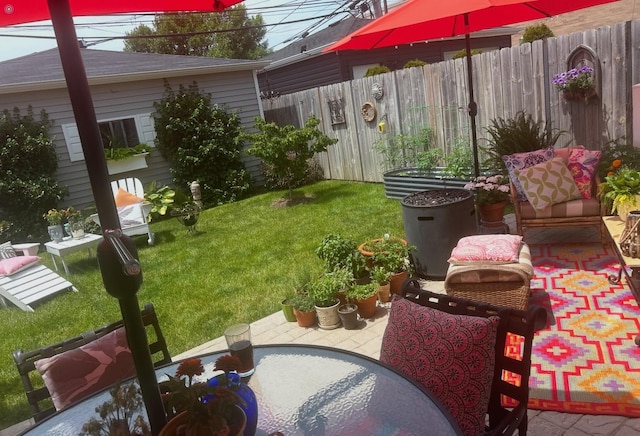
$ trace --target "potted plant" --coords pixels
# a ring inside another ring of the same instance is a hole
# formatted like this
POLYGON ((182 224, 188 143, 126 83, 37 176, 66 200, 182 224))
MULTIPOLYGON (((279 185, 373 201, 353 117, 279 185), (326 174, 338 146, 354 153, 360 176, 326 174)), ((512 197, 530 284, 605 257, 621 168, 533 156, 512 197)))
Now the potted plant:
POLYGON ((358 306, 354 303, 347 303, 341 304, 338 308, 338 314, 340 318, 341 322, 343 326, 346 330, 355 330, 358 326, 358 306))
POLYGON ((347 288, 353 283, 353 276, 350 270, 346 268, 339 268, 337 270, 323 273, 321 276, 309 283, 308 292, 314 301, 317 314, 319 327, 323 329, 335 329, 340 325, 340 321, 337 309, 340 303, 338 296, 339 291, 347 288))
POLYGON ((378 251, 371 251, 372 267, 380 267, 384 270, 390 273, 390 292, 395 294, 399 293, 403 282, 408 278, 409 274, 410 263, 409 258, 411 250, 416 248, 407 244, 406 240, 398 239, 394 240, 386 235, 384 239, 368 245, 362 245, 363 249, 377 249, 378 251))
POLYGON ((377 302, 378 284, 374 282, 373 283, 363 284, 357 284, 351 287, 347 292, 347 297, 356 301, 358 312, 362 318, 371 318, 375 316, 377 307, 377 302))
POLYGON ((375 266, 371 272, 371 276, 374 282, 378 284, 378 297, 381 303, 386 303, 391 301, 390 292, 390 284, 391 272, 387 270, 381 266, 375 266))
POLYGON ((63 238, 63 234, 62 221, 63 217, 61 212, 56 209, 50 209, 47 213, 43 214, 43 218, 48 222, 48 232, 51 238, 55 242, 61 242, 63 238))
MULTIPOLYGON (((183 426, 187 427, 185 434, 232 435, 241 435, 246 424, 246 416, 240 407, 244 402, 240 396, 227 386, 217 386, 207 383, 194 381, 194 377, 204 374, 204 368, 199 358, 192 358, 182 361, 176 371, 175 376, 168 376, 169 380, 158 383, 169 420, 166 426, 161 430, 160 435, 165 436, 180 434, 178 429, 183 426)), ((235 357, 227 356, 231 359, 239 360, 235 357)))
POLYGON ((66 220, 69 226, 69 231, 71 235, 74 239, 79 239, 84 237, 84 220, 83 215, 81 211, 77 210, 72 206, 71 206, 66 209, 62 211, 62 215, 66 220))
POLYGON ((464 186, 464 189, 471 190, 474 194, 474 200, 482 221, 487 223, 502 221, 504 214, 504 210, 510 199, 510 193, 509 178, 500 174, 489 176, 480 176, 475 178, 464 186))
POLYGON ((594 69, 589 66, 585 65, 579 68, 573 68, 565 72, 554 75, 552 82, 563 95, 566 100, 577 100, 581 99, 586 102, 590 99, 597 96, 597 92, 593 75, 594 69))
POLYGON ((627 213, 639 204, 640 186, 640 170, 627 167, 623 167, 611 175, 607 176, 601 184, 601 194, 605 200, 609 202, 613 213, 617 213, 623 221, 626 220, 627 213))
POLYGON ((285 297, 281 302, 282 308, 283 313, 285 318, 288 322, 295 322, 296 320, 295 314, 293 312, 293 302, 296 294, 292 291, 288 291, 285 297))
POLYGON ((367 269, 366 260, 358 250, 358 245, 354 240, 337 235, 331 234, 325 236, 315 251, 318 257, 325 262, 325 271, 330 272, 342 268, 346 268, 351 269, 354 278, 358 281, 362 281, 368 279, 369 274, 367 269))
POLYGON ((293 305, 293 311, 299 326, 302 327, 308 327, 313 326, 316 322, 316 313, 314 301, 307 293, 300 293, 291 300, 291 304, 293 305))

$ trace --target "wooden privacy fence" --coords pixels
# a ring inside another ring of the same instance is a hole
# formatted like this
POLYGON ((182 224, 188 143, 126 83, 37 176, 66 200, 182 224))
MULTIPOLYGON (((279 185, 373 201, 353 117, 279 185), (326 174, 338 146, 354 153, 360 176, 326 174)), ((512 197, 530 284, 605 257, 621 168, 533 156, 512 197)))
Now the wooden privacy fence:
MULTIPOLYGON (((552 127, 566 132, 556 146, 581 144, 590 149, 598 149, 611 140, 618 139, 632 142, 632 85, 640 81, 640 21, 631 21, 485 53, 473 56, 473 78, 477 107, 477 135, 480 148, 487 143, 487 128, 495 118, 513 118, 518 111, 524 111, 538 121, 549 121, 552 127), (566 101, 552 83, 553 76, 585 62, 596 70, 598 97, 587 101, 566 101)), ((461 141, 470 145, 470 120, 467 110, 469 97, 465 59, 457 59, 311 89, 263 101, 266 121, 301 126, 311 113, 321 119, 324 132, 340 141, 319 156, 327 179, 381 182, 383 172, 381 155, 372 146, 385 136, 416 135, 424 126, 433 129, 437 146, 447 155, 456 143, 461 141), (383 120, 386 126, 384 134, 379 131, 379 125, 383 120), (376 94, 374 84, 380 85, 383 95, 376 94), (376 115, 371 119, 372 106, 376 115)))

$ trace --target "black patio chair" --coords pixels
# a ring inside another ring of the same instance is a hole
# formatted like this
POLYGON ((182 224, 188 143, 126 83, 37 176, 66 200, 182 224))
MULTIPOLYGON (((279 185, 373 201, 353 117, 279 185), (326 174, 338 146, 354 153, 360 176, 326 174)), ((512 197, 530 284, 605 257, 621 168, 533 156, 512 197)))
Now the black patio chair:
POLYGON ((531 304, 526 311, 503 307, 494 306, 483 303, 436 293, 421 289, 417 280, 407 280, 403 286, 400 296, 414 303, 451 314, 484 317, 496 316, 500 318, 497 330, 494 373, 487 412, 485 435, 506 435, 513 434, 517 428, 519 436, 526 435, 528 425, 527 412, 527 405, 529 397, 529 380, 531 365, 532 342, 535 332, 545 327, 547 314, 545 309, 537 305, 531 304), (508 355, 506 348, 510 334, 520 336, 520 360, 508 355), (519 378, 519 384, 512 381, 519 378))
MULTIPOLYGON (((123 321, 119 320, 112 323, 63 341, 26 352, 20 349, 14 351, 13 356, 16 366, 20 375, 28 402, 31 409, 33 419, 38 422, 56 412, 51 399, 51 394, 45 384, 42 376, 36 368, 36 361, 58 355, 68 351, 77 349, 105 336, 123 326, 123 321)), ((156 367, 170 363, 171 359, 164 336, 161 330, 154 307, 151 303, 147 303, 141 312, 142 319, 147 335, 149 347, 153 362, 156 367)), ((113 380, 113 384, 120 380, 113 380)))

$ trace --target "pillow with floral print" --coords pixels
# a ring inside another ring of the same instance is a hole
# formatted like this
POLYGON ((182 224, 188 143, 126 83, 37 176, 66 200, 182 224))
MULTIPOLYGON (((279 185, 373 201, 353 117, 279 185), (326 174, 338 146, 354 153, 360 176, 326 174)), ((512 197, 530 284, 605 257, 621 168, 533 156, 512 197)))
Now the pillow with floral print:
POLYGON ((555 156, 553 147, 548 147, 546 148, 537 150, 530 152, 517 153, 502 156, 502 158, 508 171, 510 178, 516 190, 518 199, 521 201, 527 201, 527 197, 523 188, 515 174, 515 170, 520 170, 528 168, 537 164, 545 162, 551 159, 555 156))
POLYGON ((567 166, 583 198, 588 199, 592 198, 592 184, 601 155, 601 151, 597 150, 590 150, 578 148, 572 148, 570 151, 567 166))

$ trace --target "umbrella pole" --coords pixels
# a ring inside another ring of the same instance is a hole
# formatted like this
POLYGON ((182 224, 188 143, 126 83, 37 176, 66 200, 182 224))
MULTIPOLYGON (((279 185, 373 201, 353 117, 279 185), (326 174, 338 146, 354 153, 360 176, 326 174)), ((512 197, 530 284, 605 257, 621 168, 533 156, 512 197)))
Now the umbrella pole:
POLYGON ((464 22, 466 31, 465 34, 465 43, 467 67, 469 94, 469 104, 468 109, 471 120, 472 147, 473 153, 475 177, 479 177, 480 171, 478 156, 478 151, 476 127, 476 123, 477 105, 474 99, 474 91, 472 69, 472 60, 470 38, 469 29, 468 14, 464 13, 464 22))
POLYGON ((82 59, 68 0, 48 0, 48 5, 58 46, 62 66, 82 146, 91 187, 93 192, 97 210, 105 236, 105 240, 98 249, 98 260, 106 290, 112 295, 118 297, 129 346, 131 350, 150 426, 153 433, 157 435, 166 423, 166 416, 161 398, 136 295, 142 280, 140 268, 130 268, 125 272, 125 263, 133 261, 131 251, 135 252, 135 246, 129 237, 121 237, 119 220, 109 181, 100 133, 91 96, 88 80, 82 59), (115 238, 110 234, 116 228, 115 238))

